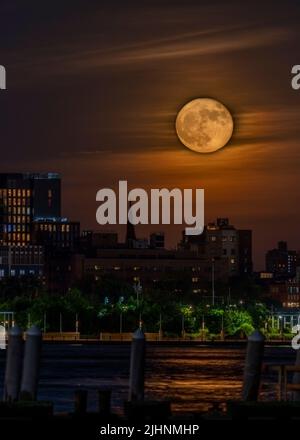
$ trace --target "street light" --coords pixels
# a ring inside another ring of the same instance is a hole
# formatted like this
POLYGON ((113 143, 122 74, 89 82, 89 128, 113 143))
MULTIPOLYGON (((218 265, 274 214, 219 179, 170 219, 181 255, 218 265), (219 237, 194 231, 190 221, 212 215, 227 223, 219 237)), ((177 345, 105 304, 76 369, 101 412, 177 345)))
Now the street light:
MULTIPOLYGON (((140 302, 139 301, 139 297, 142 292, 142 287, 139 279, 138 278, 138 282, 134 284, 133 288, 134 288, 136 295, 137 309, 139 309, 140 302)), ((139 317, 139 328, 142 328, 142 321, 141 312, 140 310, 139 317)))
POLYGON ((75 320, 75 332, 78 333, 79 331, 79 324, 78 317, 78 313, 76 313, 75 320))
POLYGON ((182 313, 182 335, 183 339, 185 335, 185 320, 184 313, 182 313))
POLYGON ((281 340, 283 337, 283 320, 282 322, 283 317, 280 315, 277 317, 279 318, 280 334, 281 340))
POLYGON ((59 316, 59 323, 60 333, 62 333, 62 313, 60 313, 59 316))
POLYGON ((216 259, 212 258, 212 304, 214 307, 215 303, 215 260, 216 259))
POLYGON ((162 335, 163 337, 162 330, 162 313, 160 313, 159 324, 159 340, 162 340, 162 335))
POLYGON ((202 318, 202 341, 204 341, 205 337, 205 317, 203 313, 202 318))
POLYGON ((225 338, 224 327, 224 310, 221 316, 221 339, 223 342, 225 338))
POLYGON ((46 332, 47 322, 46 324, 47 318, 46 313, 44 313, 44 317, 43 328, 44 333, 46 333, 46 332))
POLYGON ((119 331, 121 335, 123 331, 123 318, 122 320, 123 314, 121 309, 120 316, 120 327, 119 331))
POLYGON ((139 279, 134 285, 133 287, 135 291, 136 295, 137 308, 138 306, 139 308, 139 297, 142 292, 142 287, 139 279))

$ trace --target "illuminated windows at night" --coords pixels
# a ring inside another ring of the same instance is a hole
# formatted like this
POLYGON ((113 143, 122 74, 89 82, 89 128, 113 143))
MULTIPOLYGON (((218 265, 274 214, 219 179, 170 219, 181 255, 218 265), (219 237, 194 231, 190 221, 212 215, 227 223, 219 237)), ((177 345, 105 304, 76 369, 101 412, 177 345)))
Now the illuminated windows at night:
POLYGON ((30 208, 31 200, 31 190, 22 188, 6 189, 2 188, 0 191, 0 196, 2 199, 2 204, 3 208, 1 219, 2 226, 1 243, 4 245, 8 244, 12 245, 15 244, 22 245, 30 242, 30 230, 31 212, 30 208))
POLYGON ((30 243, 32 239, 32 224, 35 217, 48 218, 60 216, 60 178, 58 174, 40 173, 33 174, 27 173, 10 173, 4 174, 0 174, 0 204, 2 208, 0 215, 0 245, 24 245, 30 243))
POLYGON ((5 276, 19 277, 31 275, 38 276, 42 276, 42 269, 44 262, 44 252, 42 246, 24 245, 20 246, 19 244, 11 246, 2 246, 0 249, 0 278, 7 277, 5 276))

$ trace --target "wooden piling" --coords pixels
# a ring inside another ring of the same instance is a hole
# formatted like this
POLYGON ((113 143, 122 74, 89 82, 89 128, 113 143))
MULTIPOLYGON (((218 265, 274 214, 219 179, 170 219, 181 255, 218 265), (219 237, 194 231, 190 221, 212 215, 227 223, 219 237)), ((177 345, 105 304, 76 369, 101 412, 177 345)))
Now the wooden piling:
POLYGON ((258 398, 262 366, 264 350, 264 345, 265 339, 263 335, 257 330, 249 336, 248 340, 246 356, 245 365, 243 385, 242 394, 242 399, 245 401, 256 401, 258 398))
POLYGON ((4 384, 4 401, 12 402, 18 400, 20 388, 22 368, 23 343, 22 334, 22 330, 17 326, 13 326, 8 332, 8 342, 6 360, 6 366, 4 384))
POLYGON ((145 336, 143 330, 139 327, 134 333, 132 338, 131 349, 129 388, 129 401, 144 401, 144 386, 145 364, 145 349, 146 343, 145 336))

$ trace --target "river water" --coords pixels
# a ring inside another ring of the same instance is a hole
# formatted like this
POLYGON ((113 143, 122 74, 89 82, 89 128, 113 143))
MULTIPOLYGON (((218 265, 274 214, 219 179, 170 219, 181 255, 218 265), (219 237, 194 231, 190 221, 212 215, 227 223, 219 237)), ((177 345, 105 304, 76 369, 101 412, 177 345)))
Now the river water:
MULTIPOLYGON (((167 399, 172 401, 172 411, 180 413, 188 413, 204 411, 211 407, 211 402, 223 402, 240 397, 245 354, 245 346, 223 346, 183 345, 179 343, 175 345, 148 345, 147 350, 146 373, 146 398, 153 399, 167 399)), ((43 344, 43 350, 39 390, 39 399, 53 401, 56 412, 72 411, 74 390, 81 387, 89 391, 88 407, 91 411, 97 409, 97 388, 105 386, 112 388, 112 402, 114 411, 120 413, 128 392, 128 385, 130 345, 126 344, 95 344, 43 344)), ((264 363, 293 363, 295 359, 295 353, 291 348, 282 346, 272 347, 266 346, 264 363)), ((276 374, 272 376, 264 375, 261 393, 261 399, 266 400, 276 398, 276 374)), ((3 393, 3 387, 5 360, 5 352, 1 349, 0 356, 0 392, 3 393)))

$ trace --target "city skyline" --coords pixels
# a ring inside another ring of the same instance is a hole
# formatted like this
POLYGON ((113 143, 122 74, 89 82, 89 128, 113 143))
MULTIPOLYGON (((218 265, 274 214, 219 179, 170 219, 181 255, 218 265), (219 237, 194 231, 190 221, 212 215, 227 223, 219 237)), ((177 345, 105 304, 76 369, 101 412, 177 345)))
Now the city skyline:
MULTIPOLYGON (((297 265, 299 250, 288 248, 288 243, 281 238, 276 241, 277 246, 264 250, 264 267, 256 268, 252 250, 253 232, 250 228, 239 230, 235 228, 229 217, 218 217, 212 221, 206 222, 202 233, 189 236, 184 228, 185 224, 179 225, 173 225, 173 215, 170 211, 170 225, 160 224, 136 225, 132 224, 130 212, 126 210, 122 215, 122 224, 110 225, 97 225, 96 229, 81 228, 80 217, 75 221, 65 217, 61 211, 61 206, 63 202, 63 195, 61 191, 62 180, 60 173, 52 172, 33 173, 28 171, 23 173, 0 173, 1 224, 0 241, 2 246, 16 246, 34 244, 55 247, 59 249, 66 247, 76 253, 76 243, 79 238, 85 240, 89 233, 113 238, 113 249, 117 244, 142 249, 151 246, 152 238, 161 236, 163 240, 163 248, 167 250, 179 249, 186 243, 201 245, 207 240, 206 235, 215 235, 215 230, 222 228, 233 230, 251 235, 246 240, 250 245, 250 260, 246 264, 248 273, 255 271, 275 272, 282 269, 275 267, 278 263, 277 256, 279 251, 279 264, 291 255, 297 265), (171 246, 165 245, 168 241, 165 229, 173 226, 180 229, 180 240, 171 246), (275 251, 274 270, 270 269, 274 262, 268 263, 266 258, 275 251), (144 230, 145 234, 141 236, 135 230, 144 230), (282 252, 286 253, 286 257, 282 257, 282 252)), ((284 264, 283 272, 288 269, 288 259, 284 264)), ((132 202, 127 202, 127 208, 132 207, 132 202)), ((245 240, 241 237, 237 242, 245 240)), ((128 189, 126 181, 126 195, 128 189)), ((164 202, 168 203, 168 196, 164 202)), ((107 238, 109 243, 112 238, 107 238)), ((126 205, 122 204, 124 210, 126 205)), ((120 210, 116 208, 116 213, 120 210)), ((171 203, 169 207, 171 212, 171 203)))

